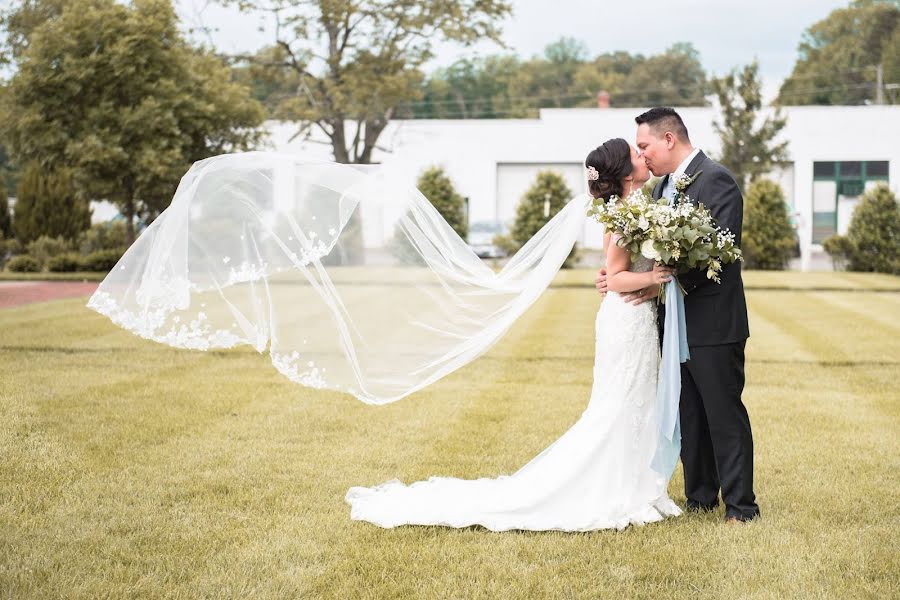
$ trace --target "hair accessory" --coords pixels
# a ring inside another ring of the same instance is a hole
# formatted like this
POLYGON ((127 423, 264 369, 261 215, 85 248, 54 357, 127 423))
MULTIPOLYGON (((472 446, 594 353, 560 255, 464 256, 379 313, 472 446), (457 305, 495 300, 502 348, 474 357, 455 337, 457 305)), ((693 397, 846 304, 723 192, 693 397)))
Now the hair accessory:
POLYGON ((587 166, 587 177, 588 181, 595 181, 599 179, 599 172, 592 166, 587 166))

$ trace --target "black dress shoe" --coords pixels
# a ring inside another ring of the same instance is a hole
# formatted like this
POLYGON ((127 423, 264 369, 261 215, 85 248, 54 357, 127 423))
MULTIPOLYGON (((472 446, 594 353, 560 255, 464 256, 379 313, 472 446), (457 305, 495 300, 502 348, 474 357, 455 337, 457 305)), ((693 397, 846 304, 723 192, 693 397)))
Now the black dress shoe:
POLYGON ((742 514, 738 512, 727 511, 725 517, 726 522, 732 522, 730 521, 741 522, 748 522, 753 520, 759 517, 759 512, 754 513, 750 514, 742 514))

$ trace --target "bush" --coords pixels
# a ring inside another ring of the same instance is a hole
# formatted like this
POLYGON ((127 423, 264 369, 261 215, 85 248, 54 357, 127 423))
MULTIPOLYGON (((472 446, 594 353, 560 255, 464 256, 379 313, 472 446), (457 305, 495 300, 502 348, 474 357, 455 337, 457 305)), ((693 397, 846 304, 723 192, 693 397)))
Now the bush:
MULTIPOLYGON (((515 220, 510 236, 517 250, 536 234, 545 224, 564 208, 566 204, 573 196, 563 177, 554 171, 543 171, 538 173, 536 180, 521 199, 517 207, 515 220), (545 216, 545 204, 549 200, 549 215, 545 216)), ((563 263, 563 268, 571 268, 577 259, 577 248, 573 246, 572 251, 563 263)))
POLYGON ((753 269, 776 270, 784 269, 795 251, 797 240, 796 234, 790 223, 788 211, 783 192, 778 184, 766 179, 758 179, 749 186, 745 200, 742 229, 742 238, 741 247, 746 267, 753 269))
POLYGON ((20 255, 15 257, 14 257, 7 263, 6 267, 9 271, 16 272, 41 272, 41 266, 37 259, 28 255, 20 255))
POLYGON ((504 252, 508 256, 510 256, 516 252, 520 246, 519 244, 514 241, 510 235, 496 234, 492 240, 492 244, 504 252))
POLYGON ((17 186, 17 198, 12 225, 15 236, 25 243, 32 241, 44 235, 55 237, 60 236, 66 239, 77 239, 81 232, 90 227, 90 210, 88 201, 77 194, 72 174, 67 170, 49 171, 35 163, 27 166, 17 186))
POLYGON ((68 253, 56 256, 48 260, 47 267, 50 272, 75 272, 82 269, 82 257, 76 253, 68 253))
POLYGON ((6 250, 9 254, 14 255, 23 254, 25 250, 21 242, 16 238, 12 238, 7 240, 6 245, 6 250))
POLYGON ((35 258, 43 268, 47 265, 50 259, 71 250, 71 244, 61 237, 54 238, 44 235, 28 243, 26 247, 27 253, 35 258))
MULTIPOLYGON (((416 248, 406 232, 401 220, 396 223, 392 239, 389 241, 388 246, 392 254, 399 264, 406 265, 425 266, 426 262, 422 255, 416 248)), ((406 219, 413 219, 412 213, 407 213, 406 219)))
POLYGON ((834 270, 843 270, 847 267, 852 251, 852 245, 846 236, 834 235, 824 240, 823 245, 824 251, 831 256, 834 270))
POLYGON ((2 270, 6 261, 8 250, 9 252, 10 240, 6 239, 2 231, 0 231, 0 270, 2 270))
POLYGON ((124 255, 124 250, 127 246, 126 239, 126 230, 124 221, 109 222, 94 224, 87 230, 83 232, 79 238, 78 243, 79 249, 82 254, 88 254, 100 250, 117 250, 124 255))
POLYGON ((855 208, 846 237, 834 236, 825 241, 825 250, 838 262, 846 262, 849 269, 853 271, 894 273, 900 275, 900 205, 887 184, 880 184, 864 194, 859 205, 855 208))
MULTIPOLYGON (((422 173, 417 182, 417 188, 463 240, 467 238, 468 228, 465 199, 455 191, 451 181, 444 171, 438 167, 431 167, 422 173)), ((393 237, 389 242, 389 247, 393 255, 400 264, 424 266, 425 260, 409 238, 400 220, 394 227, 393 237)), ((417 218, 411 213, 407 213, 406 219, 410 219, 415 223, 417 218)))
POLYGON ((2 234, 4 238, 10 238, 12 235, 12 221, 8 201, 8 196, 5 179, 0 174, 0 234, 2 234))
POLYGON ((886 183, 882 183, 863 195, 860 204, 856 207, 849 226, 847 235, 853 247, 849 268, 855 271, 867 271, 900 274, 900 206, 895 196, 886 183))
POLYGON ((82 267, 85 271, 102 272, 107 272, 113 269, 115 265, 121 257, 122 253, 116 250, 99 250, 89 254, 82 259, 82 267))

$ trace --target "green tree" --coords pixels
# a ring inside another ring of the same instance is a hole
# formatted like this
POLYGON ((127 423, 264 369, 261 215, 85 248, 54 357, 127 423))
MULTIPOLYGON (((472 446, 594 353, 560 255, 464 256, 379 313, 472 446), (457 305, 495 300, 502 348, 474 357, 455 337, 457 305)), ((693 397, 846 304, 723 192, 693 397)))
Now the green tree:
MULTIPOLYGON (((900 40, 900 4, 895 0, 855 0, 847 8, 837 9, 807 29, 798 48, 798 59, 791 74, 781 85, 778 102, 784 105, 820 104, 825 105, 861 104, 876 100, 876 69, 878 64, 884 64, 884 83, 900 83, 900 65, 898 59, 900 40)), ((895 103, 899 100, 889 94, 884 101, 895 103)))
POLYGON ((101 250, 115 250, 123 255, 127 247, 125 225, 121 220, 94 224, 79 237, 78 246, 81 253, 86 255, 101 250))
POLYGON ((60 236, 55 238, 47 235, 43 235, 28 243, 26 247, 27 254, 35 258, 40 264, 42 269, 46 267, 50 259, 64 254, 71 250, 73 245, 71 240, 60 236))
POLYGON ((596 96, 601 90, 610 93, 612 103, 617 106, 629 106, 631 97, 625 92, 631 88, 627 80, 634 70, 635 66, 647 60, 641 55, 633 55, 623 51, 601 54, 590 61, 580 65, 574 77, 573 86, 573 92, 582 97, 578 105, 587 107, 596 106, 596 96))
MULTIPOLYGON (((522 198, 517 206, 514 224, 510 232, 510 237, 516 249, 520 248, 562 209, 573 196, 562 175, 550 170, 538 173, 535 181, 522 198)), ((574 246, 563 266, 567 268, 573 266, 576 259, 576 250, 574 246)))
POLYGON ((750 185, 745 198, 742 229, 742 249, 746 267, 751 269, 780 270, 786 267, 795 250, 797 242, 796 234, 790 223, 788 211, 783 192, 779 185, 767 179, 760 178, 750 185))
POLYGON ((620 104, 624 106, 708 106, 706 98, 709 88, 709 84, 698 53, 691 43, 675 43, 663 53, 637 62, 629 75, 627 85, 628 89, 619 92, 620 104))
POLYGON ((521 64, 518 76, 512 79, 510 94, 514 99, 513 106, 518 108, 518 114, 525 116, 539 107, 566 108, 576 106, 581 99, 573 90, 576 74, 581 66, 588 58, 587 49, 583 42, 570 38, 564 37, 544 48, 544 57, 536 57, 521 64))
POLYGON ((435 71, 423 85, 421 101, 408 104, 397 110, 399 115, 415 118, 439 118, 443 119, 466 118, 501 118, 519 115, 512 107, 512 82, 522 68, 517 57, 509 55, 496 55, 483 58, 462 59, 446 68, 435 71))
POLYGON ((900 206, 895 195, 887 184, 882 183, 864 194, 859 204, 854 211, 846 236, 834 236, 825 241, 825 248, 837 262, 846 262, 849 269, 855 271, 892 273, 900 275, 900 206))
POLYGON ((587 46, 583 41, 570 37, 564 36, 556 41, 546 46, 544 50, 544 55, 547 61, 555 65, 575 65, 585 62, 589 56, 589 51, 587 46))
POLYGON ((468 45, 486 38, 499 41, 498 22, 511 13, 510 4, 502 0, 448 0, 441 2, 426 0, 270 0, 266 2, 247 0, 219 0, 221 4, 236 5, 245 10, 267 14, 277 23, 275 45, 285 50, 282 68, 292 70, 298 78, 298 93, 279 105, 280 115, 303 122, 303 129, 316 127, 330 139, 336 162, 370 163, 379 137, 399 106, 419 97, 422 77, 418 68, 431 57, 433 44, 444 39, 468 45))
POLYGON ((68 0, 19 0, 6 10, 0 13, 0 25, 6 34, 2 49, 3 62, 10 63, 16 63, 27 49, 32 32, 47 21, 57 17, 61 14, 68 0))
POLYGON ((261 105, 249 99, 246 88, 230 81, 230 69, 212 54, 192 48, 182 38, 170 0, 135 0, 127 6, 112 0, 69 0, 59 15, 40 24, 31 31, 4 99, 5 116, 2 127, 12 158, 19 164, 34 163, 52 171, 63 165, 70 168, 80 195, 113 201, 125 217, 129 244, 134 238, 134 218, 151 221, 168 204, 181 176, 194 161, 227 151, 246 149, 259 138, 258 126, 264 115, 261 105))
POLYGON ((566 55, 549 46, 546 60, 535 59, 524 64, 521 76, 514 81, 518 84, 511 95, 520 99, 520 114, 522 105, 530 106, 533 114, 538 107, 551 107, 596 106, 597 92, 604 91, 610 92, 612 103, 617 106, 646 106, 650 105, 699 106, 708 104, 705 98, 709 85, 697 51, 688 43, 677 43, 660 54, 648 57, 620 52, 598 56, 592 61, 587 61, 582 53, 571 51, 566 55), (554 55, 568 56, 565 62, 549 60, 554 55))
POLYGON ((12 224, 11 215, 8 202, 8 194, 7 194, 5 178, 0 174, 0 234, 4 238, 8 238, 12 236, 12 224))
POLYGON ((402 114, 418 118, 512 118, 535 117, 541 107, 595 107, 598 91, 608 91, 615 106, 676 105, 705 105, 709 84, 697 52, 690 43, 675 44, 663 53, 648 57, 621 52, 606 53, 589 60, 584 43, 568 38, 563 38, 545 48, 544 55, 523 61, 509 55, 490 56, 482 59, 462 60, 448 68, 436 71, 423 83, 423 101, 410 104, 402 114))
POLYGON ((285 49, 278 46, 270 46, 262 49, 250 57, 239 58, 236 64, 232 66, 232 76, 234 81, 248 88, 253 98, 265 106, 267 114, 270 118, 280 118, 279 109, 282 103, 296 94, 300 84, 300 78, 295 71, 283 68, 287 57, 285 49))
POLYGON ((9 241, 4 234, 0 231, 0 270, 2 270, 6 263, 7 255, 10 250, 9 245, 9 241))
MULTIPOLYGON (((893 36, 887 43, 881 58, 882 69, 884 79, 883 84, 895 84, 900 83, 900 26, 896 26, 894 30, 893 36)), ((890 104, 896 104, 900 103, 900 94, 896 89, 892 88, 884 90, 884 102, 890 104)))
POLYGON ((42 236, 60 237, 66 240, 75 240, 84 231, 90 227, 90 210, 88 201, 77 194, 71 172, 64 169, 49 172, 43 169, 36 163, 31 163, 25 170, 19 182, 14 217, 12 225, 15 236, 23 245, 42 236))
POLYGON ((787 122, 778 109, 760 121, 759 112, 762 107, 761 85, 758 75, 758 63, 754 62, 738 72, 734 71, 724 77, 713 79, 713 87, 718 98, 723 121, 714 121, 714 128, 720 137, 722 145, 720 162, 731 171, 742 190, 762 175, 770 172, 774 166, 787 160, 787 142, 775 142, 787 122))
MULTIPOLYGON (((18 184, 19 174, 17 166, 12 164, 5 146, 0 143, 0 176, 3 180, 3 185, 0 189, 0 193, 4 193, 8 195, 14 195, 18 184)), ((0 100, 0 106, 2 106, 2 100, 0 100)), ((0 97, 2 97, 2 92, 0 92, 0 97)))

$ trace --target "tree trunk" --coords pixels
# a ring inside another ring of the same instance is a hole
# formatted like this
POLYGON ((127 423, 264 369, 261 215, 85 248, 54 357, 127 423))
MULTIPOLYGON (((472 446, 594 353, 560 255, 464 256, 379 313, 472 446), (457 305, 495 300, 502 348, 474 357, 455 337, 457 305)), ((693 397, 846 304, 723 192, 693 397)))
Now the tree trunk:
POLYGON ((134 222, 135 210, 133 195, 129 192, 127 198, 123 203, 121 208, 126 221, 125 224, 126 244, 129 248, 134 242, 136 237, 135 234, 134 222))
POLYGON ((345 123, 343 118, 335 118, 330 123, 332 130, 331 136, 334 158, 337 163, 348 164, 352 162, 348 151, 345 132, 345 123))
POLYGON ((388 124, 393 114, 393 109, 388 109, 385 114, 383 119, 370 120, 366 122, 365 129, 363 151, 356 162, 363 164, 370 164, 375 147, 380 136, 388 124))

